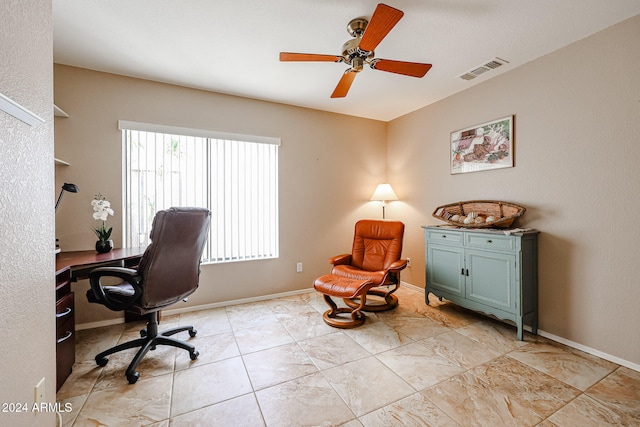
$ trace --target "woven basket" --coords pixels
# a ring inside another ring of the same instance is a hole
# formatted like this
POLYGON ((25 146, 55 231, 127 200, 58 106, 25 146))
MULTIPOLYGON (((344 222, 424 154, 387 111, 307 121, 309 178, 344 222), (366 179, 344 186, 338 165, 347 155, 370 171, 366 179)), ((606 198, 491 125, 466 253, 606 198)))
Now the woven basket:
POLYGON ((508 202, 487 200, 477 200, 473 201, 457 202, 437 207, 431 216, 456 226, 470 228, 506 228, 511 226, 515 219, 524 214, 526 210, 525 208, 508 202), (474 215, 481 217, 486 220, 482 222, 474 222, 466 224, 460 221, 455 221, 455 215, 462 216, 474 215), (491 221, 486 221, 487 218, 493 216, 495 219, 491 221))

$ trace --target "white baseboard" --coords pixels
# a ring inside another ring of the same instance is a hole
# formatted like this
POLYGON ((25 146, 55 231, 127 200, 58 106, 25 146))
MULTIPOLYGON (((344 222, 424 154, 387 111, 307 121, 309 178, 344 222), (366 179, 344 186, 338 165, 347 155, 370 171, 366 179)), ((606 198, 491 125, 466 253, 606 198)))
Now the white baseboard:
MULTIPOLYGON (((166 310, 162 310, 163 315, 172 315, 208 309, 211 309, 262 301, 307 293, 313 291, 312 287, 311 288, 299 290, 261 296, 241 299, 193 306, 166 310)), ((114 325, 124 323, 124 315, 123 317, 101 321, 78 324, 76 324, 75 330, 82 330, 114 325)))
POLYGON ((598 357, 631 369, 640 372, 640 365, 603 352, 569 340, 542 330, 538 329, 538 334, 541 336, 584 352, 598 357))
MULTIPOLYGON (((559 336, 550 333, 540 329, 538 329, 538 335, 567 346, 606 360, 631 369, 640 372, 640 365, 603 352, 569 340, 559 336)), ((420 291, 424 293, 424 288, 416 286, 406 282, 401 282, 402 286, 405 286, 420 291)), ((531 328, 525 325, 524 329, 531 332, 531 328)))
MULTIPOLYGON (((167 310, 162 310, 165 315, 172 315, 207 309, 218 308, 284 297, 307 293, 314 290, 309 288, 300 290, 286 292, 268 295, 235 300, 167 310)), ((640 365, 600 351, 569 340, 542 330, 538 328, 538 335, 606 360, 631 369, 640 372, 640 365)), ((124 323, 124 317, 117 319, 113 319, 76 325, 76 330, 90 329, 124 323)), ((407 282, 401 281, 401 285, 423 293, 425 288, 416 286, 407 282)), ((531 328, 525 326, 525 330, 531 331, 531 328)))
POLYGON ((162 310, 163 314, 171 315, 207 309, 219 308, 224 307, 262 301, 290 296, 298 295, 311 292, 312 288, 305 289, 280 293, 261 296, 228 301, 201 305, 193 307, 180 308, 168 310, 162 310))
POLYGON ((75 329, 76 331, 96 328, 114 325, 124 323, 124 317, 120 318, 112 319, 101 321, 93 322, 78 324, 75 325, 75 329))
POLYGON ((424 287, 419 287, 414 285, 407 282, 401 281, 401 286, 411 288, 414 290, 424 293, 425 290, 424 287))

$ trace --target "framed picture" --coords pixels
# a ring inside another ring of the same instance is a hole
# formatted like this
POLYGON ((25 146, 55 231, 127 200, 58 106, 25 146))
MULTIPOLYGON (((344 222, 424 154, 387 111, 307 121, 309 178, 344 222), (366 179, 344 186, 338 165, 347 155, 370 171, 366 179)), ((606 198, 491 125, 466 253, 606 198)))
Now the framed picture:
POLYGON ((477 125, 451 133, 451 174, 455 174, 513 167, 513 116, 509 116, 486 123, 477 125))

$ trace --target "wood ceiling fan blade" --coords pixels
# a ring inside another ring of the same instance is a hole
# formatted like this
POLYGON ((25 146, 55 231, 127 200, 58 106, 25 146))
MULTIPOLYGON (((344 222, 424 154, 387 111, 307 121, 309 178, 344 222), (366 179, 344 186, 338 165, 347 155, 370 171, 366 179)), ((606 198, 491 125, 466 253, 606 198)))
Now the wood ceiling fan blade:
POLYGON ((403 12, 387 5, 380 3, 377 6, 371 19, 366 28, 359 45, 360 49, 369 52, 373 51, 403 16, 403 12))
POLYGON ((327 62, 340 62, 344 59, 341 56, 322 54, 299 53, 285 52, 281 52, 279 57, 280 61, 304 61, 327 62))
POLYGON ((346 96, 350 88, 357 73, 355 70, 349 69, 344 73, 334 91, 331 96, 331 98, 341 98, 346 96))
POLYGON ((432 64, 410 62, 381 59, 376 59, 370 64, 371 68, 378 70, 409 76, 421 78, 432 68, 432 64))

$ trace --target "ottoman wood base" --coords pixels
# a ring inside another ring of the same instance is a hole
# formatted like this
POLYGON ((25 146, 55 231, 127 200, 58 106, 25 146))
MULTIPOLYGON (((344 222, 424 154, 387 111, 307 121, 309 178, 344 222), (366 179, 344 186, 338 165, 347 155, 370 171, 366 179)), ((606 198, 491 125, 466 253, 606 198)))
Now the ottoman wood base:
POLYGON ((325 302, 329 305, 330 309, 323 314, 323 320, 329 325, 333 327, 346 329, 356 327, 361 325, 365 322, 366 318, 362 310, 366 303, 366 294, 374 284, 371 281, 350 279, 331 274, 327 274, 316 279, 314 283, 314 288, 323 295, 325 302), (346 299, 359 298, 360 304, 355 307, 338 307, 331 297, 346 299), (350 320, 339 315, 341 314, 350 314, 350 320))

